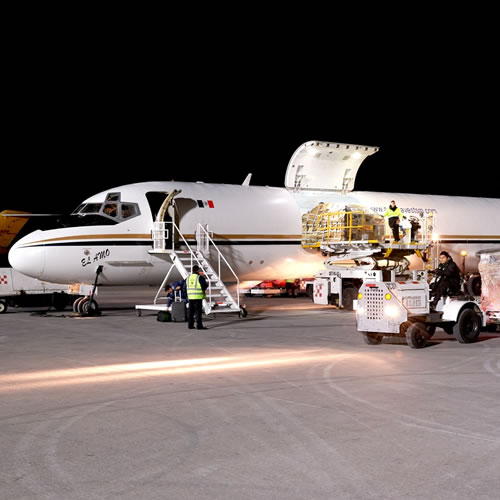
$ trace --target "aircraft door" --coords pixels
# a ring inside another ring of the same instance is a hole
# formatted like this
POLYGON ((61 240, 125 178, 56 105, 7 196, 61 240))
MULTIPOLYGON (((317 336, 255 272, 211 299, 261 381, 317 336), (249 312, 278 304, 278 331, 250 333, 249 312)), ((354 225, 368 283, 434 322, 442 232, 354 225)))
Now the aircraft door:
POLYGON ((178 243, 179 238, 178 223, 178 219, 174 198, 182 191, 175 189, 167 195, 159 211, 157 220, 166 223, 166 230, 169 231, 165 233, 165 243, 167 248, 178 243))
POLYGON ((165 248, 172 248, 172 244, 178 243, 179 235, 176 225, 178 228, 178 215, 175 206, 174 198, 182 191, 174 189, 171 193, 148 193, 148 200, 150 204, 155 222, 165 222, 165 230, 164 234, 165 240, 165 248), (154 200, 158 203, 159 195, 163 195, 164 197, 159 209, 157 211, 158 204, 153 208, 154 200))

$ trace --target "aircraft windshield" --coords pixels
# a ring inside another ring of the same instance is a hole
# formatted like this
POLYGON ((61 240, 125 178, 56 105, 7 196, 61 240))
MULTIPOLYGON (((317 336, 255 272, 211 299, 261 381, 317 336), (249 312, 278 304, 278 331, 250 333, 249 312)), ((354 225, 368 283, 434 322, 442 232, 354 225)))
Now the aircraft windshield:
POLYGON ((84 214, 90 214, 94 213, 95 214, 99 213, 101 206, 101 204, 95 203, 91 203, 93 204, 81 205, 79 213, 84 214))
POLYGON ((141 214, 137 203, 121 202, 121 193, 108 193, 104 202, 105 203, 89 203, 80 205, 71 215, 76 215, 82 217, 92 215, 102 217, 118 223, 135 217, 141 214))

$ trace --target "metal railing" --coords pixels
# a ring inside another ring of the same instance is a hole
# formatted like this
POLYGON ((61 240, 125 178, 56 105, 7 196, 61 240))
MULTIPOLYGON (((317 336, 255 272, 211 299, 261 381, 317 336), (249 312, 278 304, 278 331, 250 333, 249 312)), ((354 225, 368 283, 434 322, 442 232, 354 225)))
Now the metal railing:
MULTIPOLYGON (((155 221, 153 224, 152 236, 154 252, 165 253, 175 252, 176 235, 178 235, 187 249, 185 253, 190 255, 190 266, 191 270, 195 262, 202 270, 204 268, 203 264, 196 256, 194 251, 184 237, 177 225, 172 221, 165 222, 163 221, 155 221), (167 228, 171 225, 171 229, 167 228), (168 242, 170 245, 166 246, 168 242)), ((208 279, 208 295, 210 298, 212 294, 211 287, 211 283, 208 279)), ((182 276, 184 279, 188 276, 182 276)))
POLYGON ((355 242, 372 243, 379 243, 383 236, 384 231, 381 221, 373 214, 360 210, 347 211, 327 212, 314 215, 310 214, 303 223, 303 233, 302 246, 305 248, 319 248, 323 245, 331 245, 340 244, 349 245, 355 242))
POLYGON ((237 288, 236 297, 237 297, 236 302, 239 310, 240 306, 240 282, 238 277, 233 269, 219 249, 213 240, 206 228, 198 222, 196 233, 196 238, 199 250, 206 253, 210 252, 210 248, 214 248, 217 253, 217 269, 216 273, 222 283, 222 268, 221 264, 224 263, 236 281, 236 290, 237 288))
MULTIPOLYGON (((195 263, 203 270, 208 266, 212 271, 209 260, 204 256, 205 262, 204 264, 196 255, 195 251, 189 244, 174 221, 157 221, 153 223, 152 237, 153 243, 153 252, 163 253, 180 252, 190 256, 190 261, 189 265, 191 269, 195 263), (188 250, 175 250, 176 243, 183 245, 188 250)), ((208 254, 212 247, 217 251, 217 271, 213 270, 222 284, 222 267, 224 263, 236 281, 237 293, 236 301, 239 310, 240 306, 240 282, 238 277, 211 237, 206 229, 199 223, 196 230, 197 250, 204 254, 208 254)), ((212 284, 213 280, 207 277, 208 288, 206 291, 206 299, 212 303, 216 303, 216 299, 213 297, 212 284)), ((163 285, 164 286, 171 271, 169 271, 163 285)), ((175 258, 179 258, 177 254, 175 258)), ((187 265, 183 262, 183 266, 187 265)))
MULTIPOLYGON (((315 248, 332 247, 336 245, 377 244, 383 245, 387 242, 393 240, 392 230, 386 221, 378 214, 361 210, 354 210, 350 211, 338 211, 334 212, 326 211, 322 213, 310 214, 303 218, 302 247, 307 248, 315 248)), ((415 232, 414 244, 429 246, 435 239, 435 231, 436 215, 433 211, 419 217, 415 217, 420 226, 415 232)), ((411 237, 411 228, 405 229, 411 237)), ((412 243, 408 239, 407 243, 412 243)))
MULTIPOLYGON (((403 236, 403 240, 407 240, 410 235, 410 241, 428 245, 436 240, 436 216, 435 212, 430 212, 420 217, 410 215, 406 219, 410 222, 410 226, 405 228, 403 226, 403 221, 399 222, 400 230, 403 234, 407 233, 407 237, 403 236), (411 220, 414 216, 420 227, 414 230, 416 238, 412 240, 411 237, 411 220)), ((389 241, 393 240, 393 232, 389 225, 387 219, 385 222, 385 240, 389 241)))

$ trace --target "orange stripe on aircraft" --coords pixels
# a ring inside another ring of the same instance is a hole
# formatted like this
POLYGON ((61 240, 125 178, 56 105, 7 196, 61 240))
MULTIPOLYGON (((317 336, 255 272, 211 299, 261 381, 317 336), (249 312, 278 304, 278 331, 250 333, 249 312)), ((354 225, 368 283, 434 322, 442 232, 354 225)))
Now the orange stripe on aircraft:
MULTIPOLYGON (((40 244, 52 242, 65 241, 97 240, 110 239, 110 240, 117 239, 121 240, 126 239, 134 240, 139 239, 151 239, 151 234, 96 234, 92 235, 77 235, 39 240, 25 243, 27 245, 40 244)), ((213 236, 214 239, 239 240, 302 240, 302 235, 259 234, 219 234, 215 233, 213 236)), ((463 240, 500 240, 500 235, 441 235, 440 239, 445 240, 450 239, 454 240, 458 239, 463 240)), ((195 239, 195 234, 184 234, 185 239, 195 239)))
POLYGON ((63 241, 95 240, 110 239, 151 239, 151 234, 95 234, 93 235, 77 235, 39 240, 30 242, 26 242, 26 245, 31 245, 35 244, 52 242, 63 241))

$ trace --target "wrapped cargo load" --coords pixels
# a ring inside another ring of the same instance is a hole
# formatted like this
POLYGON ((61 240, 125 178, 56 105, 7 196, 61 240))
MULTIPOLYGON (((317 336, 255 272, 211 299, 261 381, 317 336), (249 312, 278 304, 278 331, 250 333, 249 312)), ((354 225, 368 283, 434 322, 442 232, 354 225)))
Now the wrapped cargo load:
POLYGON ((480 260, 478 267, 481 276, 482 290, 481 304, 484 311, 500 311, 500 250, 486 250, 478 253, 480 260))
POLYGON ((333 207, 331 203, 321 203, 302 216, 302 247, 307 248, 319 248, 323 245, 333 246, 337 244, 351 245, 362 242, 375 244, 385 242, 385 222, 382 216, 366 208, 356 205, 344 205, 333 207))

